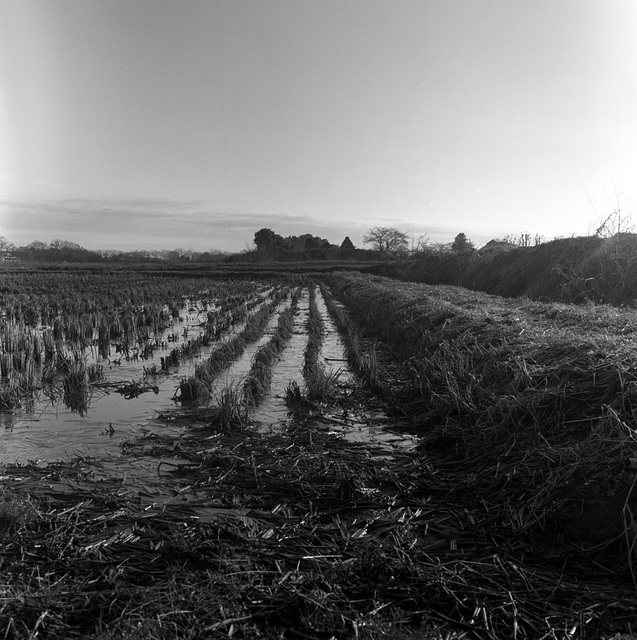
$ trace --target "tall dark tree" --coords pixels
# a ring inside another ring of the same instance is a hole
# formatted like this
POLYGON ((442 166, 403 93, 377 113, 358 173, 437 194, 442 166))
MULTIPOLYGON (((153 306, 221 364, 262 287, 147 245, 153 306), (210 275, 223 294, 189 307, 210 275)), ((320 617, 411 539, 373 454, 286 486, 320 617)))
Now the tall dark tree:
POLYGON ((463 252, 472 251, 474 248, 473 244, 467 237, 464 233, 459 233, 454 239, 451 247, 453 251, 459 252, 463 252))
POLYGON ((277 236, 271 229, 266 228, 262 228, 254 234, 254 243, 259 251, 266 251, 271 249, 274 247, 277 236))

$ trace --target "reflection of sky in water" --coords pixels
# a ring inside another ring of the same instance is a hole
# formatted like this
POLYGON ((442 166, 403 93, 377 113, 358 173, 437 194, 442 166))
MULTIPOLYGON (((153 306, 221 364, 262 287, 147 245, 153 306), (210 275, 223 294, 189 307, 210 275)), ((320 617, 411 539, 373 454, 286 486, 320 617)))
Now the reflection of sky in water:
MULTIPOLYGON (((285 402, 285 393, 290 381, 294 380, 302 387, 302 370, 304 362, 304 353, 307 342, 306 324, 309 314, 309 294, 305 293, 299 300, 298 311, 295 317, 295 329, 280 361, 273 366, 271 387, 262 402, 252 413, 252 417, 264 431, 275 431, 286 426, 293 418, 285 402)), ((415 442, 412 438, 383 429, 389 422, 386 415, 376 412, 372 415, 368 413, 349 413, 346 418, 341 414, 328 415, 322 417, 316 416, 317 422, 326 424, 334 434, 340 436, 349 441, 372 444, 388 451, 398 448, 404 449, 414 446, 415 442)), ((350 386, 353 376, 347 365, 344 344, 327 310, 322 294, 317 288, 316 295, 317 307, 322 318, 324 330, 320 358, 328 374, 338 374, 338 385, 350 386)))
POLYGON ((164 392, 157 395, 151 392, 129 399, 114 391, 106 393, 98 389, 94 391, 85 415, 70 410, 61 402, 44 404, 36 403, 32 411, 4 412, 0 414, 0 424, 3 428, 0 434, 0 462, 9 463, 37 460, 61 460, 79 457, 93 457, 119 453, 121 443, 141 436, 149 429, 160 431, 168 428, 164 423, 156 419, 158 410, 175 405, 171 399, 174 389, 164 387, 164 392))
POLYGON ((339 384, 347 385, 352 383, 352 374, 348 367, 344 344, 333 321, 329 315, 327 309, 324 299, 320 291, 317 288, 316 297, 317 307, 323 319, 324 330, 323 341, 321 351, 321 358, 327 374, 332 375, 338 374, 338 378, 339 384))
POLYGON ((290 301, 287 300, 280 303, 274 312, 272 313, 263 335, 260 339, 251 344, 247 345, 241 358, 233 363, 213 382, 211 403, 215 400, 223 389, 238 385, 247 375, 251 367, 252 358, 258 349, 269 341, 278 323, 278 317, 281 312, 290 306, 290 301))
POLYGON ((309 292, 304 289, 303 294, 299 299, 295 318, 294 331, 287 344, 281 358, 272 368, 272 378, 270 387, 262 401, 251 413, 255 421, 264 424, 276 424, 288 418, 288 410, 284 400, 286 389, 292 380, 296 381, 299 386, 303 386, 302 370, 304 361, 304 352, 307 342, 307 332, 306 328, 309 312, 309 292))

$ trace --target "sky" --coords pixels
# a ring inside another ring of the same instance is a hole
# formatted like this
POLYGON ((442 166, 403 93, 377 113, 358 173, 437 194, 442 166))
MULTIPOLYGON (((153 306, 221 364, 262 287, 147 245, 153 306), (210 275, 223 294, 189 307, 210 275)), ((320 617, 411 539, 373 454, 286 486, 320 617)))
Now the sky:
POLYGON ((637 198, 637 1, 623 0, 0 0, 0 234, 19 246, 35 241, 69 240, 90 249, 174 249, 241 251, 251 247, 254 233, 265 226, 284 236, 311 233, 339 244, 347 234, 359 248, 368 228, 389 225, 432 243, 449 242, 462 231, 476 244, 524 232, 548 238, 588 234, 619 203, 624 213, 635 213, 637 198))

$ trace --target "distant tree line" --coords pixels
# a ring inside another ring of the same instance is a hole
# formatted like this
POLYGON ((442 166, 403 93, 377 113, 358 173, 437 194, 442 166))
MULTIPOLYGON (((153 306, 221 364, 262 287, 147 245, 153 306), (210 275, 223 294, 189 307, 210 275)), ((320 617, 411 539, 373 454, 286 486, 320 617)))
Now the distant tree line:
POLYGON ((227 254, 213 249, 203 252, 197 252, 189 249, 159 250, 143 250, 127 251, 106 250, 94 251, 86 249, 74 242, 66 240, 55 239, 49 243, 35 241, 23 247, 17 247, 4 237, 0 235, 0 260, 7 261, 17 261, 51 263, 78 262, 137 262, 141 261, 204 262, 218 262, 226 258, 227 254))
POLYGON ((119 262, 161 261, 174 262, 219 262, 225 260, 229 254, 213 249, 208 251, 200 252, 189 249, 178 248, 171 250, 139 250, 126 252, 122 251, 100 251, 100 254, 104 260, 119 262))
POLYGON ((33 262, 87 262, 100 261, 102 258, 99 253, 83 248, 78 244, 70 241, 58 239, 55 239, 48 244, 40 241, 35 241, 24 247, 14 249, 13 253, 16 258, 26 261, 33 262))
POLYGON ((381 254, 399 257, 409 255, 416 256, 423 253, 450 251, 454 253, 470 253, 476 250, 474 245, 464 233, 457 234, 451 244, 429 245, 427 239, 422 236, 416 240, 412 240, 411 251, 409 247, 409 234, 393 227, 374 227, 367 232, 364 237, 364 243, 371 246, 373 250, 381 254))
MULTIPOLYGON (((18 260, 28 262, 135 262, 146 261, 179 262, 248 262, 328 260, 362 260, 366 261, 425 257, 430 254, 461 254, 468 257, 477 251, 474 245, 464 232, 457 234, 452 242, 430 244, 427 237, 412 238, 405 232, 393 227, 373 227, 363 236, 363 243, 370 249, 357 249, 347 236, 340 245, 332 244, 326 239, 310 234, 283 236, 268 228, 263 228, 254 233, 254 249, 249 249, 239 254, 229 254, 213 249, 202 252, 180 248, 169 250, 138 250, 130 251, 108 250, 93 251, 67 240, 55 239, 48 244, 37 240, 23 247, 17 247, 6 238, 0 235, 0 260, 18 260)), ((501 249, 501 245, 527 247, 541 245, 545 239, 540 235, 532 236, 528 233, 521 233, 518 237, 508 236, 501 240, 492 240, 485 249, 492 249, 491 244, 501 249)))

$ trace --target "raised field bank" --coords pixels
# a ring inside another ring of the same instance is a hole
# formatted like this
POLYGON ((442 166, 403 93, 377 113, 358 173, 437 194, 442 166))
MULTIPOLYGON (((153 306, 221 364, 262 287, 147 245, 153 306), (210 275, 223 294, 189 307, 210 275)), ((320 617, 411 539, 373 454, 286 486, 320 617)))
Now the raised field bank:
POLYGON ((634 310, 597 304, 573 305, 500 297, 451 286, 408 283, 352 271, 295 272, 293 266, 269 272, 250 267, 232 274, 213 268, 138 272, 105 268, 8 268, 0 272, 0 638, 425 638, 626 638, 637 625, 637 317, 634 310))

